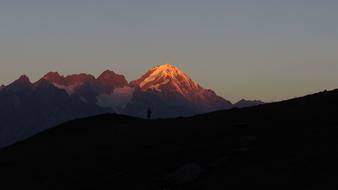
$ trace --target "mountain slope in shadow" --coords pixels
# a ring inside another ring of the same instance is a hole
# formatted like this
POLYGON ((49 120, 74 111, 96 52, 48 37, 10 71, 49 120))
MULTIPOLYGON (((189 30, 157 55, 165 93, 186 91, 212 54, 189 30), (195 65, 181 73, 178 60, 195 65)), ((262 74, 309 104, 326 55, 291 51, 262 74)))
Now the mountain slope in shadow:
POLYGON ((338 186, 336 182, 338 141, 338 90, 334 90, 276 103, 271 103, 249 108, 222 111, 193 117, 162 120, 147 120, 117 115, 102 115, 68 122, 39 134, 29 139, 2 150, 0 154, 1 179, 3 186, 9 186, 13 189, 25 188, 44 189, 203 189, 283 189, 293 187, 300 189, 334 189, 338 186))
MULTIPOLYGON (((0 86, 0 148, 8 146, 16 142, 30 137, 42 131, 70 120, 106 113, 114 113, 145 118, 147 109, 151 109, 153 118, 171 118, 196 115, 213 111, 220 110, 229 109, 233 107, 232 103, 219 96, 213 91, 202 87, 185 73, 173 65, 165 64, 153 68, 139 79, 130 83, 126 79, 123 75, 107 70, 97 77, 84 73, 65 76, 61 75, 57 72, 49 72, 36 82, 32 83, 28 77, 23 75, 12 83, 6 86, 0 86)), ((250 104, 249 100, 246 105, 250 104)))

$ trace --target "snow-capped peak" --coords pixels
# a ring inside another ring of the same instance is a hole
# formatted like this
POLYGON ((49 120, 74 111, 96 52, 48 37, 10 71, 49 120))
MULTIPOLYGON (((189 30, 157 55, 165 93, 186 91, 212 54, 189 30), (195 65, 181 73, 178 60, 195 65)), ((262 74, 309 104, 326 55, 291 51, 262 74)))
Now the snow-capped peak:
POLYGON ((157 66, 150 70, 151 73, 150 74, 140 85, 140 87, 142 87, 146 85, 148 83, 154 81, 152 80, 160 77, 164 77, 173 79, 177 78, 181 78, 185 80, 189 80, 190 78, 184 73, 176 67, 172 65, 168 64, 164 64, 166 65, 157 66))
POLYGON ((170 91, 175 91, 179 93, 184 96, 188 96, 192 92, 196 92, 202 88, 195 82, 186 74, 182 71, 176 67, 170 64, 166 64, 164 65, 156 66, 150 70, 138 80, 131 83, 133 86, 137 86, 141 89, 146 91, 147 90, 152 90, 161 91, 165 90, 170 91))

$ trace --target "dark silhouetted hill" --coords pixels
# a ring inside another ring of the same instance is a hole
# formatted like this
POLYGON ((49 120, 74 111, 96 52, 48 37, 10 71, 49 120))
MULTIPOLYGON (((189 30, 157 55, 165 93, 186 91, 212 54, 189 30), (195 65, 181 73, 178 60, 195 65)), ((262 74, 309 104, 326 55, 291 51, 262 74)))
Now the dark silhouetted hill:
POLYGON ((338 187, 337 180, 338 160, 338 90, 334 90, 276 103, 271 103, 243 109, 234 108, 228 111, 221 111, 193 117, 161 120, 146 120, 117 115, 103 115, 71 121, 37 135, 29 139, 2 150, 0 154, 1 182, 2 187, 8 186, 12 189, 204 189, 208 190, 213 189, 334 189, 338 187))

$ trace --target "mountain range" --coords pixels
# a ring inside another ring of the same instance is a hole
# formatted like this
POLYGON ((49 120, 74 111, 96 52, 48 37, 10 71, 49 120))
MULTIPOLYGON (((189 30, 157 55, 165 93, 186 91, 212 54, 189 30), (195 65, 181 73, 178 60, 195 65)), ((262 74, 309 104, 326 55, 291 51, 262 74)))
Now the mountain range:
POLYGON ((31 82, 28 77, 24 75, 12 83, 6 86, 1 86, 0 91, 0 147, 10 144, 30 136, 48 128, 69 120, 94 115, 105 113, 115 113, 144 118, 148 109, 151 110, 153 118, 169 118, 190 116, 220 110, 229 109, 235 107, 244 107, 257 105, 263 102, 241 100, 237 105, 230 102, 219 96, 213 91, 202 87, 185 73, 174 66, 169 64, 164 64, 153 68, 138 79, 129 83, 124 76, 109 70, 105 71, 97 78, 89 74, 75 74, 67 76, 63 76, 56 72, 49 72, 39 80, 35 82, 31 82))

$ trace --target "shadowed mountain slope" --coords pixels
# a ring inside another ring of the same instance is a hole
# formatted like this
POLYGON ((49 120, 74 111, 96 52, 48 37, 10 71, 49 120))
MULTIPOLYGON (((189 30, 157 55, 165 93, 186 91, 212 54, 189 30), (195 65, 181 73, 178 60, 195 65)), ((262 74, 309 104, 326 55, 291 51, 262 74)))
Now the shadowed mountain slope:
POLYGON ((70 95, 66 93, 66 91, 57 88, 44 79, 40 80, 32 84, 26 76, 22 76, 16 81, 2 89, 0 95, 0 147, 2 147, 31 136, 41 131, 69 120, 108 112, 108 110, 87 102, 83 102, 77 95, 70 95))
POLYGON ((107 70, 96 78, 92 75, 83 73, 64 76, 56 72, 49 72, 38 81, 33 83, 24 75, 9 85, 0 87, 0 147, 5 147, 15 142, 26 138, 46 129, 69 120, 105 113, 115 113, 145 118, 145 113, 148 109, 152 110, 153 118, 164 118, 188 116, 205 113, 218 110, 231 108, 232 104, 221 97, 217 96, 213 91, 204 89, 176 67, 168 64, 155 67, 137 81, 129 83, 123 75, 107 70))

